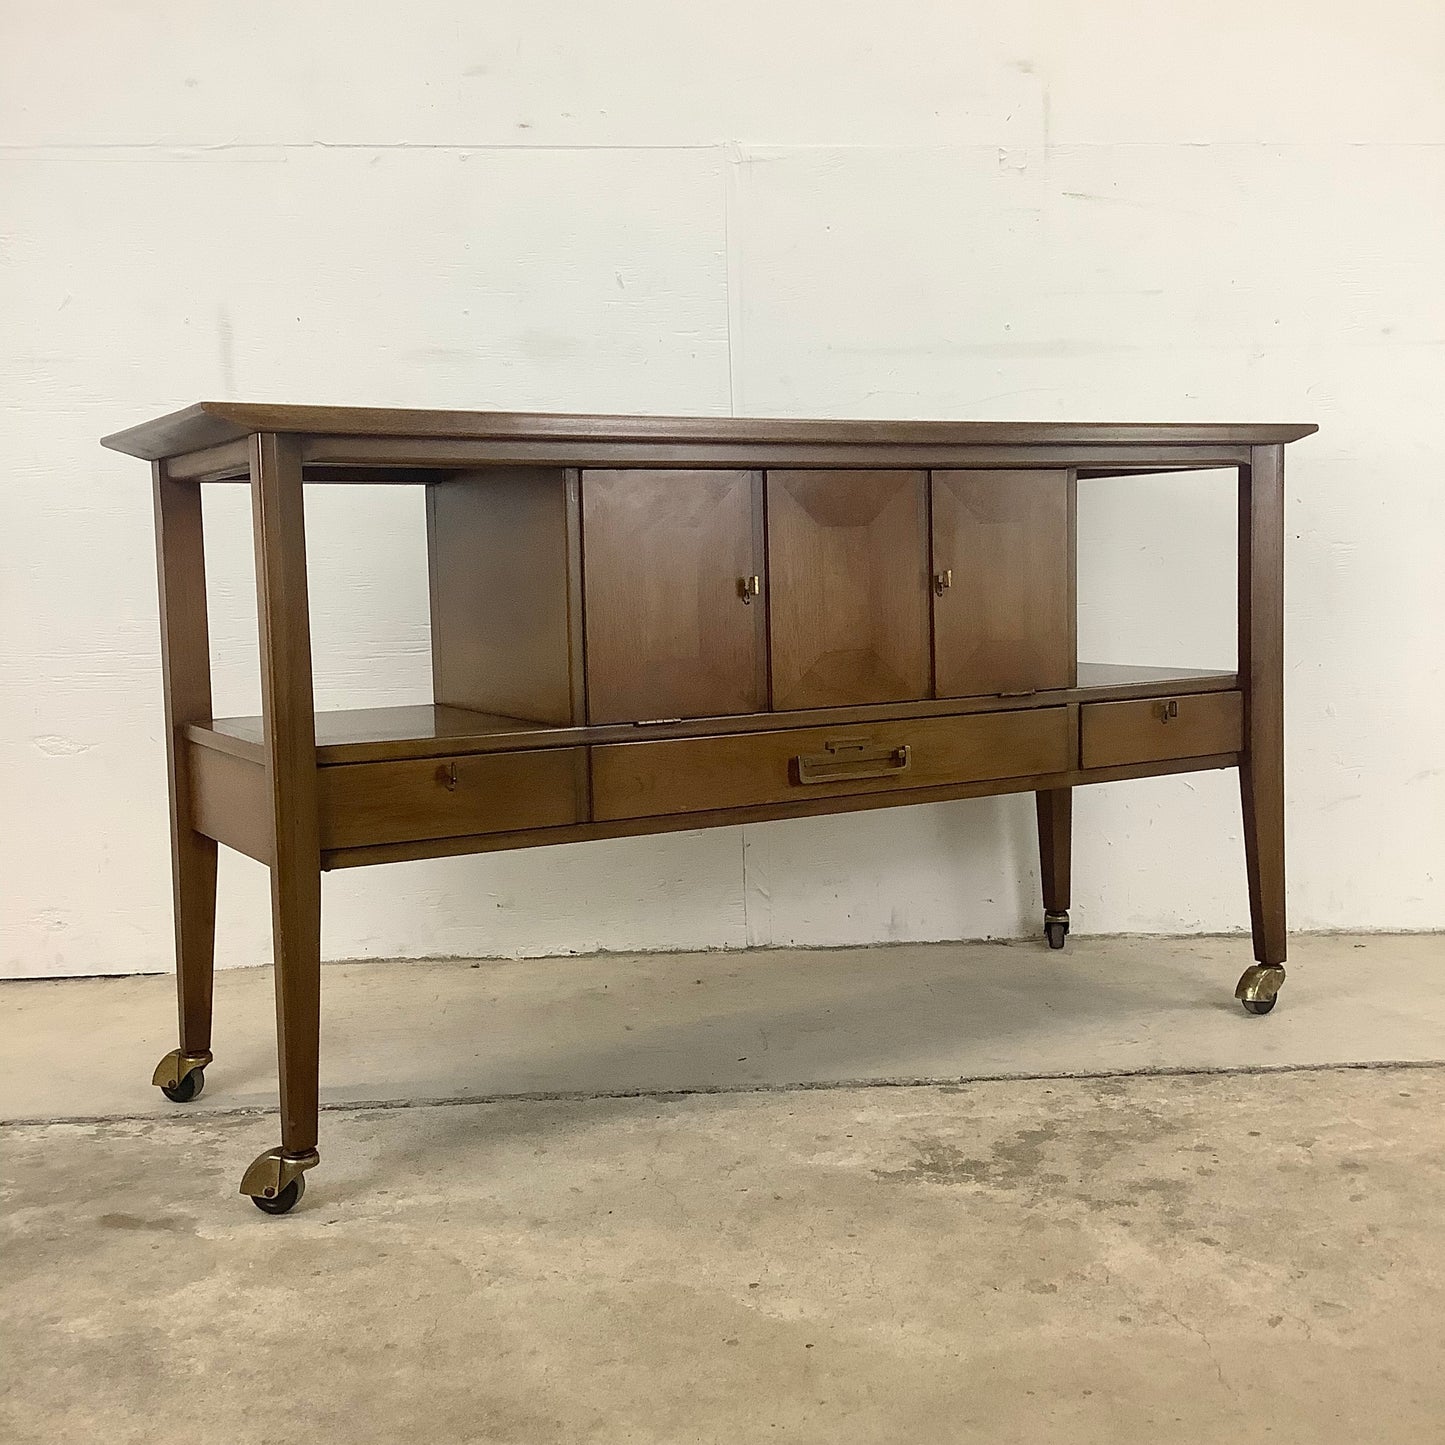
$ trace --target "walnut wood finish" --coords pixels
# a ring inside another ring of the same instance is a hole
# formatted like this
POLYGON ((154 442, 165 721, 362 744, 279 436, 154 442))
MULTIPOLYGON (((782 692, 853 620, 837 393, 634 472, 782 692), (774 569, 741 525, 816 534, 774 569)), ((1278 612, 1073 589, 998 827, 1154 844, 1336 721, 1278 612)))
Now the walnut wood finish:
POLYGON ((1222 692, 1195 696, 1180 696, 1137 701, 1087 704, 1081 708, 1081 762, 1084 767, 1105 767, 1120 764, 1239 751, 1242 746, 1242 698, 1239 692, 1222 692))
POLYGON ((750 586, 764 575, 762 474, 743 471, 679 472, 626 470, 584 472, 581 480, 588 715, 593 724, 653 719, 716 716, 757 712, 767 704, 766 600, 750 586))
POLYGON ((584 749, 541 749, 520 754, 500 753, 405 761, 350 764, 323 768, 319 774, 320 846, 328 850, 362 845, 562 826, 587 819, 587 761, 584 749))
MULTIPOLYGON (((433 705, 410 705, 318 713, 316 720, 318 760, 322 765, 536 748, 770 730, 781 727, 863 723, 926 716, 952 716, 1008 708, 1025 708, 1236 689, 1237 673, 1079 663, 1080 687, 1011 698, 983 697, 757 713, 675 722, 556 728, 516 719, 433 705)), ((208 725, 188 725, 185 734, 194 743, 258 762, 263 756, 263 719, 256 716, 219 719, 208 725)))
POLYGON ((931 490, 935 694, 940 697, 1021 693, 1071 687, 1075 664, 1072 509, 1072 481, 1066 471, 1000 471, 976 469, 932 472, 931 490))
MULTIPOLYGON (((504 466, 556 468, 656 468, 665 470, 803 468, 1001 469, 1073 468, 1079 478, 1122 476, 1208 468, 1235 468, 1248 464, 1247 446, 1096 443, 1086 444, 933 445, 908 442, 892 445, 672 442, 595 442, 582 449, 579 443, 466 439, 456 440, 320 436, 302 438, 304 479, 309 483, 369 484, 424 484, 449 480, 456 472, 504 466)), ((246 482, 246 443, 225 443, 169 458, 174 480, 246 482)))
POLYGON ((1071 905, 1072 811, 1072 788, 1065 787, 1037 791, 1036 808, 1043 905, 1046 913, 1067 914, 1071 905))
POLYGON ((592 749, 594 817, 599 820, 755 806, 815 797, 822 798, 914 789, 1060 771, 1073 767, 1073 740, 1065 707, 979 714, 954 718, 916 719, 863 728, 810 728, 723 737, 610 745, 592 749))
POLYGON ((264 758, 248 759, 187 740, 186 744, 191 782, 191 822, 196 831, 268 866, 272 860, 273 835, 270 800, 264 758))
POLYGON ((105 446, 149 459, 170 457, 172 477, 185 480, 247 478, 246 437, 261 430, 300 436, 308 481, 436 481, 445 470, 512 465, 576 467, 680 467, 1075 468, 1080 476, 1105 476, 1186 468, 1248 465, 1251 446, 1286 443, 1315 431, 1311 425, 1079 423, 1006 423, 587 416, 258 405, 207 402, 104 438, 105 446))
POLYGON ((1070 899, 1072 788, 1114 780, 1240 765, 1255 958, 1270 965, 1284 960, 1282 446, 1313 426, 862 422, 533 416, 206 403, 106 439, 109 446, 154 459, 183 1053, 208 1053, 217 839, 270 864, 284 1151, 309 1165, 316 1140, 321 869, 1034 791, 1045 907, 1063 913, 1070 899), (1072 662, 1073 479, 1207 466, 1240 468, 1240 657, 1238 673, 1059 665, 1072 662), (428 486, 436 701, 426 706, 313 715, 302 481, 394 481, 428 486), (253 493, 264 712, 259 719, 212 720, 198 482, 246 479, 253 493), (675 603, 711 569, 760 578, 758 596, 713 618, 675 603), (583 517, 583 475, 620 471, 617 511, 583 517), (627 592, 626 561, 640 543, 660 581, 653 596, 627 592), (596 707, 586 712, 584 592, 595 619, 596 707), (935 609, 929 553, 954 579, 935 609), (652 671, 646 662, 663 650, 702 661, 652 671), (662 517, 669 543, 644 535, 662 517))
POLYGON ((583 443, 565 439, 309 436, 303 439, 303 459, 309 475, 320 481, 403 480, 423 467, 440 471, 508 465, 599 468, 654 467, 669 469, 906 469, 996 467, 1005 469, 1076 467, 1080 475, 1167 471, 1176 468, 1235 467, 1246 462, 1250 450, 1244 446, 1101 443, 1078 445, 1030 443, 979 445, 968 443, 931 444, 907 440, 866 444, 809 442, 600 440, 583 443))
POLYGON ((878 703, 920 699, 930 694, 930 641, 926 477, 922 472, 774 471, 767 474, 768 555, 772 704, 779 709, 878 703))
POLYGON ((1244 748, 1239 771, 1254 954, 1259 964, 1284 964, 1286 956, 1283 647, 1284 504, 1282 445, 1254 447, 1250 465, 1240 475, 1239 668, 1244 695, 1244 748))
POLYGON ((102 438, 102 445, 150 461, 237 441, 259 432, 396 440, 473 439, 571 443, 587 461, 599 444, 625 442, 669 445, 707 443, 757 444, 771 447, 794 445, 898 446, 903 445, 967 446, 1055 444, 1074 448, 1116 444, 1168 446, 1245 446, 1292 442, 1318 429, 1312 424, 1198 423, 1093 423, 778 419, 721 417, 615 416, 282 405, 229 402, 204 402, 102 438))
POLYGON ((218 860, 216 842, 196 828, 197 782, 183 730, 186 724, 210 721, 212 704, 201 498, 198 488, 173 481, 164 462, 152 465, 171 836, 172 884, 180 1047, 184 1054, 199 1055, 208 1052, 211 1044, 214 946, 218 860))
POLYGON ((316 1148, 317 1134, 320 1001, 320 856, 315 737, 300 450, 294 438, 264 434, 253 438, 251 464, 265 738, 266 779, 271 809, 271 890, 278 1041, 282 1147, 289 1154, 304 1154, 316 1148))
POLYGON ((575 521, 568 494, 575 485, 558 469, 501 469, 427 487, 434 697, 439 704, 558 725, 582 721, 580 597, 574 583, 571 556, 575 521))
POLYGON ((1170 760, 1105 769, 1079 770, 910 789, 895 788, 744 807, 599 821, 567 827, 335 850, 323 854, 323 866, 332 869, 624 837, 819 816, 897 806, 912 806, 970 798, 1066 788, 1238 766, 1239 754, 1231 753, 1207 757, 1170 760))

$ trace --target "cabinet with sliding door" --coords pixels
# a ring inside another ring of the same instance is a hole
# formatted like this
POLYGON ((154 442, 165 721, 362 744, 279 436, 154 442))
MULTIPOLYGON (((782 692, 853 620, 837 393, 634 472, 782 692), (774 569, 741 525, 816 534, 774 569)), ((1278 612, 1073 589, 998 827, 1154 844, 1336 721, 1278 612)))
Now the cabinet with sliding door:
POLYGON ((1072 687, 1075 681, 1074 482, 1067 470, 937 470, 931 473, 934 691, 937 698, 1019 694, 1072 687))
POLYGON ((762 474, 738 470, 634 470, 585 470, 581 476, 581 496, 587 711, 591 724, 728 715, 761 711, 767 704, 765 604, 763 594, 762 474))
POLYGON ((772 706, 778 710, 919 700, 930 694, 927 473, 920 471, 773 470, 767 473, 772 706))

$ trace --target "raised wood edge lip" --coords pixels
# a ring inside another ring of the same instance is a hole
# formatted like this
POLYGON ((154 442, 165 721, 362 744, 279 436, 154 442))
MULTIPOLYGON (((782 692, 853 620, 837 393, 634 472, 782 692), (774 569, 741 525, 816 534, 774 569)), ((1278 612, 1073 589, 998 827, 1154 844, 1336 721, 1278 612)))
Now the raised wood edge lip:
POLYGON ((594 442, 695 442, 822 443, 872 445, 1062 443, 1084 446, 1135 442, 1164 445, 1210 444, 1274 444, 1295 441, 1318 430, 1314 423, 1077 422, 653 416, 328 406, 204 401, 103 436, 101 446, 148 460, 158 460, 231 442, 258 431, 337 436, 547 441, 574 444, 594 442))
MULTIPOLYGON (((1232 671, 1205 671, 1145 681, 1140 679, 1038 693, 1018 698, 942 699, 845 709, 804 709, 753 714, 742 717, 702 718, 667 724, 532 725, 521 721, 514 731, 318 743, 317 760, 323 766, 561 748, 682 739, 798 729, 881 726, 926 719, 1061 706, 1144 700, 1176 694, 1181 696, 1239 690, 1239 675, 1232 671)), ((216 728, 219 723, 255 722, 253 718, 230 718, 185 726, 188 741, 258 763, 265 761, 260 743, 216 728)))

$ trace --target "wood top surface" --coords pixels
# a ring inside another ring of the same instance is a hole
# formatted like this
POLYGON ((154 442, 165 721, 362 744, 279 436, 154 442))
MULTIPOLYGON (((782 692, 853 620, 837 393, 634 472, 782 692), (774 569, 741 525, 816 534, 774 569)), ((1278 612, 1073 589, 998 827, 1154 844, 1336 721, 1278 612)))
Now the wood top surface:
POLYGON ((588 444, 669 443, 855 444, 862 446, 986 446, 1044 444, 1090 446, 1137 443, 1159 446, 1283 444, 1316 432, 1315 424, 1213 423, 1002 422, 637 416, 312 406, 226 402, 203 402, 102 438, 105 447, 147 460, 159 460, 236 441, 259 431, 316 436, 554 442, 584 447, 588 444))

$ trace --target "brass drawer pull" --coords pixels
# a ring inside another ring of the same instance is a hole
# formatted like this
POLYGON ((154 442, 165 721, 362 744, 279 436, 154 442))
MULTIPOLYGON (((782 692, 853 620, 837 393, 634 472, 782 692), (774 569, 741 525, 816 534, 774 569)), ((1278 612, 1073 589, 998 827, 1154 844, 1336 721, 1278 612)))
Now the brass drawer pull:
POLYGON ((911 760, 910 746, 906 744, 890 747, 880 747, 866 743, 825 743, 821 754, 802 754, 795 758, 796 782, 803 785, 895 776, 907 770, 911 760))
POLYGON ((458 785, 458 775, 455 761, 440 763, 436 770, 436 780, 443 787, 449 791, 455 791, 458 785))
POLYGON ((934 592, 941 597, 952 587, 953 577, 952 568, 936 572, 933 579, 934 592))
POLYGON ((1179 717, 1179 708, 1177 699, 1159 701, 1155 706, 1156 715, 1162 723, 1167 724, 1170 720, 1179 717))
POLYGON ((760 576, 756 575, 738 578, 738 589, 742 602, 749 605, 756 598, 760 596, 761 588, 760 576))

